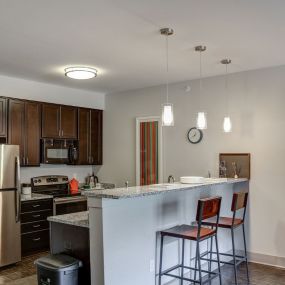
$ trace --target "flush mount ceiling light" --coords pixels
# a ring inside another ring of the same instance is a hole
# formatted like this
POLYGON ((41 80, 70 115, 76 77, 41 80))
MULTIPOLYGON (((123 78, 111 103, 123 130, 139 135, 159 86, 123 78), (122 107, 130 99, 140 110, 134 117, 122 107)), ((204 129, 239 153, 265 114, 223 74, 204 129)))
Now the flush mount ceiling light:
POLYGON ((67 67, 69 68, 65 68, 65 76, 69 77, 69 78, 81 80, 89 79, 93 78, 97 76, 97 70, 93 68, 87 67, 67 67))
POLYGON ((169 103, 169 80, 168 76, 169 70, 169 65, 168 60, 169 62, 168 53, 168 37, 174 33, 173 29, 169 28, 164 28, 160 30, 161 35, 165 36, 166 38, 166 103, 162 104, 162 126, 173 126, 174 124, 173 104, 169 103))

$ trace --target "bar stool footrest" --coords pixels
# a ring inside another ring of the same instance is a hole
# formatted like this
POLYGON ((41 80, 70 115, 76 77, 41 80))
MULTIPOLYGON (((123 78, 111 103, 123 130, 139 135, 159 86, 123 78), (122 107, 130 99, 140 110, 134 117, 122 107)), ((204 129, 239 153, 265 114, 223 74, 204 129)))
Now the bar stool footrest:
MULTIPOLYGON (((192 267, 183 265, 179 264, 177 265, 176 265, 163 271, 162 272, 160 275, 163 276, 163 275, 171 277, 181 279, 179 280, 183 280, 194 283, 200 283, 200 282, 199 280, 195 280, 190 278, 182 277, 178 275, 172 274, 170 272, 177 269, 184 268, 189 269, 195 271, 199 271, 199 269, 197 268, 192 267)), ((201 269, 201 272, 206 273, 213 276, 211 276, 202 282, 201 283, 202 284, 206 282, 208 282, 220 275, 218 272, 213 272, 215 271, 209 272, 211 271, 201 269)))

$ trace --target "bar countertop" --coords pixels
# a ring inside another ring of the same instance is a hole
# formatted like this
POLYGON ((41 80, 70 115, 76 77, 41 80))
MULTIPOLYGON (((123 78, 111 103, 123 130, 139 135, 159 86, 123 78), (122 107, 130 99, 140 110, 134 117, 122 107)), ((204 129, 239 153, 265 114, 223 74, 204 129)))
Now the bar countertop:
POLYGON ((85 191, 83 195, 92 198, 120 199, 132 198, 145 196, 162 194, 171 192, 176 191, 181 191, 193 189, 203 187, 207 187, 212 185, 227 184, 231 184, 245 182, 249 179, 243 178, 233 179, 229 178, 225 180, 224 178, 207 178, 205 183, 193 184, 171 183, 156 184, 144 186, 139 186, 109 189, 110 190, 95 190, 85 191))

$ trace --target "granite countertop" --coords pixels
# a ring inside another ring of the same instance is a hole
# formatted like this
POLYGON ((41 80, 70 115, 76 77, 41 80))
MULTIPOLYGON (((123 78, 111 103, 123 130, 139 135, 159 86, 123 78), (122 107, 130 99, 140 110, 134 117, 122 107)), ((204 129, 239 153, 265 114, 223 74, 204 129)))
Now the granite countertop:
POLYGON ((51 216, 47 218, 49 220, 47 221, 53 222, 65 224, 82 227, 89 228, 89 212, 87 211, 83 211, 85 212, 79 212, 61 215, 51 216))
POLYGON ((217 179, 219 178, 211 179, 212 178, 208 179, 207 178, 207 182, 199 184, 190 184, 174 183, 170 184, 166 183, 160 184, 156 184, 145 186, 139 186, 109 189, 110 190, 92 190, 86 191, 82 194, 88 197, 100 198, 115 199, 122 199, 138 197, 161 194, 176 191, 180 191, 192 189, 201 187, 205 187, 215 185, 239 183, 248 181, 249 180, 244 178, 234 179, 230 179, 230 178, 225 181, 225 179, 217 179))
POLYGON ((45 199, 53 199, 53 196, 51 195, 38 194, 32 193, 33 194, 24 195, 26 194, 21 194, 21 201, 31 201, 45 199))

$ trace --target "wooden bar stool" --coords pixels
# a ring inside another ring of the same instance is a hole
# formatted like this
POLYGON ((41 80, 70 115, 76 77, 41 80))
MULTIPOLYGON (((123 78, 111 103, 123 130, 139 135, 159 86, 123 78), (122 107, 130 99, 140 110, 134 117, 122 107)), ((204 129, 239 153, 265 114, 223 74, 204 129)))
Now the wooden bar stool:
MULTIPOLYGON (((248 193, 241 192, 237 193, 234 193, 232 201, 231 210, 233 213, 233 217, 220 217, 218 227, 228 229, 231 231, 232 245, 233 254, 224 253, 220 253, 220 255, 234 258, 233 259, 233 262, 220 261, 220 257, 214 262, 219 262, 225 264, 233 265, 234 267, 235 284, 238 284, 237 271, 237 266, 243 262, 246 262, 246 267, 248 283, 250 282, 249 275, 248 265, 247 250, 245 235, 245 230, 244 223, 247 205, 248 193), (235 240, 235 235, 234 237, 235 229, 242 227, 243 234, 244 250, 244 255, 236 255, 235 240), (237 218, 237 213, 241 211, 241 218, 237 218)), ((203 260, 208 260, 210 263, 210 269, 211 267, 211 262, 215 260, 212 259, 212 254, 217 254, 213 252, 213 242, 211 238, 210 252, 204 254, 201 258, 203 260), (210 255, 210 259, 205 258, 203 257, 209 253, 210 255)), ((208 219, 204 221, 203 220, 202 225, 206 225, 211 227, 212 229, 216 227, 215 219, 208 219)))
POLYGON ((159 271, 159 285, 161 285, 162 276, 168 276, 180 279, 180 285, 183 285, 183 280, 196 284, 202 284, 209 281, 218 276, 219 276, 220 285, 222 284, 219 257, 217 233, 218 225, 219 221, 219 217, 221 202, 222 197, 214 197, 212 198, 202 199, 198 201, 197 214, 196 216, 197 226, 185 225, 185 224, 174 227, 160 232, 161 236, 160 258, 159 271), (181 264, 176 265, 163 271, 162 270, 163 253, 164 239, 166 236, 182 239, 182 257, 181 264), (218 272, 214 272, 207 270, 203 270, 201 267, 201 263, 200 242, 210 239, 215 238, 216 244, 216 250, 218 266, 218 272), (195 268, 188 266, 184 266, 184 254, 185 240, 196 241, 196 251, 195 268), (204 227, 202 225, 203 220, 214 218, 215 222, 212 228, 204 227), (194 279, 184 277, 184 268, 195 271, 194 279), (202 273, 207 273, 209 277, 205 280, 202 280, 202 273), (180 268, 180 275, 176 275, 171 272, 180 268), (199 280, 196 279, 196 274, 197 270, 199 274, 199 280))

